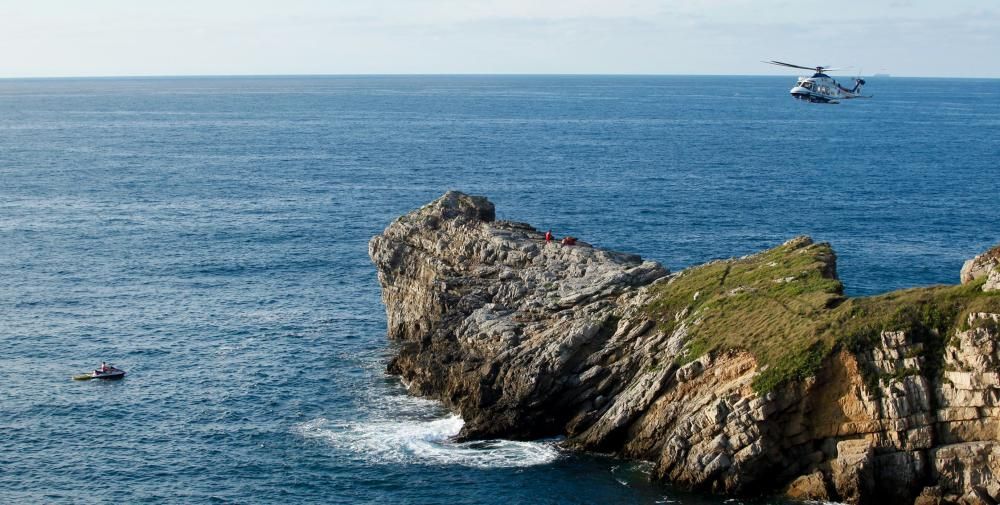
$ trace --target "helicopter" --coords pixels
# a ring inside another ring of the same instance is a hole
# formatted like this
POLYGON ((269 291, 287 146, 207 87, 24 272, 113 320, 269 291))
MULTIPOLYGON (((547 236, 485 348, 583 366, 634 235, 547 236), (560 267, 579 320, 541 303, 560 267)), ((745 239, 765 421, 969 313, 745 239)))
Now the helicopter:
POLYGON ((811 77, 799 77, 797 84, 789 91, 794 98, 816 103, 830 103, 837 104, 841 100, 860 98, 871 98, 871 94, 867 96, 861 94, 862 87, 866 84, 865 80, 859 77, 854 79, 854 88, 845 88, 824 72, 839 70, 823 66, 809 67, 771 60, 763 63, 800 69, 811 70, 815 72, 811 77))

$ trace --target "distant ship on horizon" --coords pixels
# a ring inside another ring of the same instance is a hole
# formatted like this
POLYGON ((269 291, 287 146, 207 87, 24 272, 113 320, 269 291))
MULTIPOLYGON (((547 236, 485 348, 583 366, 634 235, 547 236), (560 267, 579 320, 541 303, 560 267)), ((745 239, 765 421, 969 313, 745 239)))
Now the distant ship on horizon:
POLYGON ((891 76, 890 74, 886 73, 876 73, 872 75, 872 78, 890 78, 891 76))

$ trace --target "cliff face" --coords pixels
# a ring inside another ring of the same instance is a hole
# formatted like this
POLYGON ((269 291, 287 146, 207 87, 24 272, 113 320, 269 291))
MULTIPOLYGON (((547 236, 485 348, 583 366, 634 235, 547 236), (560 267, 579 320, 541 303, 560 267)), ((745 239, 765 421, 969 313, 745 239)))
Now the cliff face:
POLYGON ((571 247, 544 241, 543 234, 526 224, 496 221, 493 205, 483 198, 453 192, 397 220, 369 243, 387 309, 389 337, 399 343, 389 371, 401 376, 414 394, 439 398, 465 418, 462 438, 532 438, 563 434, 568 446, 655 461, 655 476, 689 488, 728 493, 786 492, 791 497, 853 502, 987 503, 1000 499, 1000 330, 1000 294, 989 287, 997 265, 977 257, 976 275, 963 275, 964 285, 903 291, 872 298, 844 298, 831 248, 802 237, 756 255, 701 265, 673 275, 657 263, 579 243, 571 247))

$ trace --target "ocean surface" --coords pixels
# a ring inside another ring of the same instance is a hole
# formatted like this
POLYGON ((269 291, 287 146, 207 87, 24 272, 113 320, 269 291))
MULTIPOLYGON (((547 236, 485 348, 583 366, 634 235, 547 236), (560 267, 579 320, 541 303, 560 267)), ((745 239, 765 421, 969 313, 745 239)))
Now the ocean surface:
POLYGON ((399 381, 383 372, 391 347, 366 242, 395 218, 453 189, 489 196, 500 216, 660 261, 673 270, 718 258, 749 254, 803 233, 833 244, 847 292, 857 296, 934 283, 956 283, 962 261, 1000 241, 1000 80, 869 79, 871 98, 827 106, 797 102, 787 95, 795 77, 361 76, 355 77, 180 78, 0 80, 0 486, 1 503, 402 503, 406 504, 619 503, 727 504, 726 498, 691 495, 647 482, 648 464, 562 451, 557 441, 452 443, 463 422, 433 401, 408 397, 399 381), (106 359, 129 371, 127 378, 113 383, 70 381, 106 359))

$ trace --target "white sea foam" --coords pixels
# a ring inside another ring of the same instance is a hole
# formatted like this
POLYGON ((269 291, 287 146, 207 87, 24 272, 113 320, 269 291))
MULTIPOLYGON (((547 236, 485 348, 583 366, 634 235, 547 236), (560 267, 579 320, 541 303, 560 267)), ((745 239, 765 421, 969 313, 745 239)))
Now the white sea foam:
POLYGON ((296 430, 304 437, 323 439, 336 448, 361 457, 371 463, 399 463, 444 465, 451 464, 481 468, 522 467, 546 464, 555 460, 559 455, 559 450, 550 443, 497 440, 456 443, 450 439, 458 434, 464 423, 460 417, 452 415, 442 419, 419 421, 372 420, 354 423, 337 423, 321 418, 299 425, 296 430))

